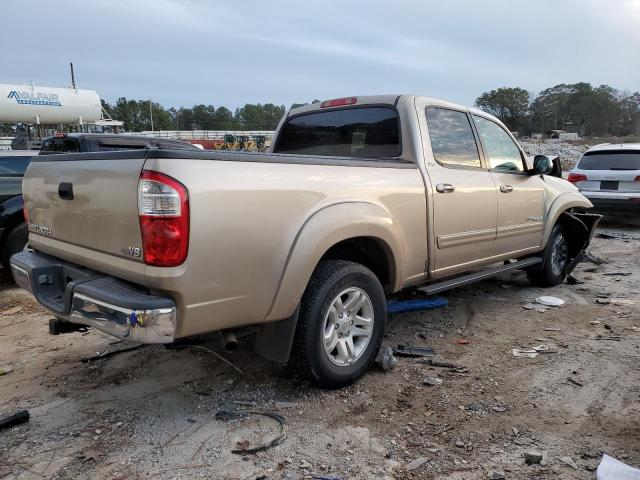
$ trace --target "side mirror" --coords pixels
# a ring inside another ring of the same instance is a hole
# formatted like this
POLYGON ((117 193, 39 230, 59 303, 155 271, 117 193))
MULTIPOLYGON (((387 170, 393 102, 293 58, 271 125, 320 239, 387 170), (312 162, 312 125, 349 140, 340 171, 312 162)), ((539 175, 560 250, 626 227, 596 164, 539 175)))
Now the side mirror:
POLYGON ((537 174, 544 175, 549 174, 553 169, 553 162, 545 155, 535 155, 533 162, 533 168, 529 171, 533 175, 539 175, 537 174))

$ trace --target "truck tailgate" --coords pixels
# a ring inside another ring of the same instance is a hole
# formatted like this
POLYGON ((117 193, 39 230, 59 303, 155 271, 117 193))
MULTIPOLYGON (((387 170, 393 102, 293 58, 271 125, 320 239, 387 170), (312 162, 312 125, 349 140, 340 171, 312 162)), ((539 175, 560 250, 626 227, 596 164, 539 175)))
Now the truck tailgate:
POLYGON ((35 157, 24 176, 23 191, 29 219, 30 242, 35 248, 39 248, 40 238, 44 245, 41 249, 47 251, 45 237, 111 255, 128 258, 135 261, 142 261, 141 256, 131 256, 134 250, 142 245, 138 212, 138 182, 146 157, 146 151, 131 150, 102 153, 87 153, 63 155, 47 155, 35 157))

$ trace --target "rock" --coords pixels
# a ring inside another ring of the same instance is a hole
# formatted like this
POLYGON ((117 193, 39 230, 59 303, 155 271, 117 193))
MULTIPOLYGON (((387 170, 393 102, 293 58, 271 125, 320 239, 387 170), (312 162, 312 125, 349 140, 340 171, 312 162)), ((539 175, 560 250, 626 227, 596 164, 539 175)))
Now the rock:
POLYGON ((386 346, 381 348, 378 353, 376 357, 375 362, 381 369, 385 371, 389 371, 393 370, 396 366, 398 362, 397 358, 393 355, 393 351, 390 346, 386 346))
POLYGON ((492 471, 488 476, 489 479, 492 480, 505 480, 506 478, 504 474, 500 472, 496 471, 492 471))
POLYGON ((408 471, 412 471, 417 469, 423 465, 424 464, 430 461, 428 458, 424 457, 418 457, 405 465, 405 469, 408 471))
POLYGON ((568 456, 564 456, 564 457, 559 458, 559 461, 575 469, 579 468, 572 458, 568 456))
POLYGON ((529 451, 524 453, 525 463, 529 465, 535 464, 539 464, 542 460, 543 456, 541 452, 535 451, 529 451))
POLYGON ((304 460, 303 460, 300 465, 300 468, 303 469, 308 469, 312 468, 312 465, 308 462, 304 460))
POLYGON ((465 442, 459 439, 455 441, 455 446, 459 448, 465 448, 466 444, 465 446, 465 442))
POLYGON ((0 366, 0 376, 5 375, 13 371, 13 369, 11 366, 5 365, 7 366, 0 366))

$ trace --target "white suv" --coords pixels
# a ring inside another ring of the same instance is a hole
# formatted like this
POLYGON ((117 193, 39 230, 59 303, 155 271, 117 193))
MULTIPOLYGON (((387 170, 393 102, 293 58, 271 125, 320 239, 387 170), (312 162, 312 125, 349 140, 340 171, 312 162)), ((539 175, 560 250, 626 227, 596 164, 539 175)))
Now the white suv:
POLYGON ((582 194, 588 198, 593 204, 595 209, 610 213, 640 213, 640 143, 630 143, 628 144, 602 144, 594 146, 585 152, 574 168, 570 171, 567 180, 579 188, 582 194))

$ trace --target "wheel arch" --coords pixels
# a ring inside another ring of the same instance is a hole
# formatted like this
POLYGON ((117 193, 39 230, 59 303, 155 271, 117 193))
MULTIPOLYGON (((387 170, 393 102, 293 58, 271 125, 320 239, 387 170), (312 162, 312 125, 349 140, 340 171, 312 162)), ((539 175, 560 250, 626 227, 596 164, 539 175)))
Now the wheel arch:
POLYGON ((316 266, 325 258, 349 260, 364 264, 376 274, 387 292, 400 290, 402 282, 402 263, 404 244, 402 234, 387 210, 380 205, 358 201, 330 205, 316 212, 305 222, 292 245, 269 313, 266 320, 273 321, 290 317, 295 311, 316 266))

